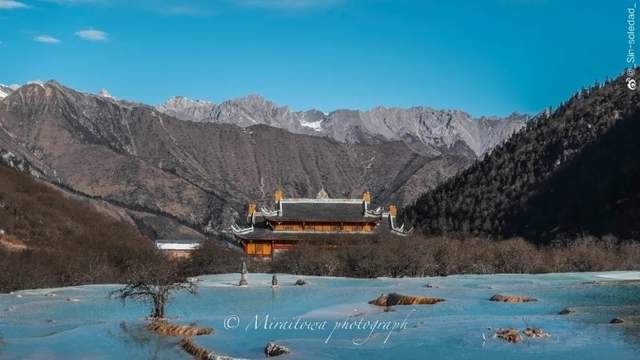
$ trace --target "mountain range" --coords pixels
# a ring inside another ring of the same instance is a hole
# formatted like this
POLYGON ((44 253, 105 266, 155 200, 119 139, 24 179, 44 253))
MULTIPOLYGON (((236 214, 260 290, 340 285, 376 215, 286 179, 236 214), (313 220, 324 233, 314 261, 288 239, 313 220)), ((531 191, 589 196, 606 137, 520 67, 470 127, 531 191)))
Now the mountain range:
POLYGON ((135 224, 149 238, 199 238, 222 235, 244 213, 247 202, 270 205, 274 190, 281 189, 290 197, 312 197, 323 188, 333 197, 359 197, 365 189, 374 193, 374 203, 406 206, 403 216, 425 234, 459 233, 497 237, 521 236, 538 243, 589 234, 636 238, 640 235, 639 165, 638 120, 640 98, 620 78, 579 92, 556 109, 532 118, 515 114, 507 118, 474 118, 461 111, 417 107, 406 109, 378 107, 368 111, 342 110, 326 113, 314 110, 295 112, 255 95, 217 104, 175 97, 158 107, 117 99, 104 90, 98 95, 79 92, 52 81, 0 88, 0 162, 95 203, 103 212, 135 224))
POLYGON ((426 156, 435 156, 453 153, 469 157, 480 157, 524 126, 531 117, 515 113, 505 118, 493 117, 472 118, 470 114, 457 110, 437 110, 426 107, 413 107, 409 109, 377 107, 368 111, 348 110, 337 110, 326 114, 318 110, 300 111, 292 111, 286 106, 280 107, 260 96, 251 95, 245 97, 216 104, 206 101, 194 100, 184 97, 174 97, 155 107, 159 111, 183 120, 212 123, 229 123, 244 127, 260 124, 281 128, 293 133, 327 137, 342 143, 378 143, 392 141, 403 141, 415 151, 426 156))
POLYGON ((244 213, 248 202, 269 203, 275 189, 283 189, 288 197, 313 197, 322 188, 335 197, 358 197, 367 189, 374 194, 376 203, 406 205, 471 164, 489 149, 492 142, 499 142, 516 130, 527 117, 516 117, 502 122, 496 119, 472 120, 462 112, 415 108, 406 110, 377 108, 368 112, 338 111, 328 115, 317 112, 294 113, 255 96, 223 103, 218 108, 221 121, 186 121, 167 114, 170 110, 117 99, 105 92, 98 95, 79 92, 53 81, 32 83, 16 88, 4 88, 7 94, 0 102, 0 161, 51 183, 67 191, 117 207, 150 238, 196 238, 224 233, 234 221, 244 213), (326 133, 309 128, 311 133, 307 134, 285 127, 285 118, 292 125, 297 118, 299 124, 320 122, 319 129, 334 129, 326 133), (337 125, 339 121, 353 136, 338 136, 337 125), (374 119, 379 126, 360 127, 368 117, 374 119), (416 123, 411 131, 407 130, 412 121, 416 123), (313 120, 310 114, 316 114, 320 120, 313 120), (310 116, 302 121, 296 116, 310 116))

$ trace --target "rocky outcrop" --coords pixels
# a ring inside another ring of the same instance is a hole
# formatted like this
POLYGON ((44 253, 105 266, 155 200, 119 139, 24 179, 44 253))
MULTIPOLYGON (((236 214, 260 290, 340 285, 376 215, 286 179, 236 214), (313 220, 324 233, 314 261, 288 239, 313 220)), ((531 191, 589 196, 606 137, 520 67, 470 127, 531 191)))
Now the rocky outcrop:
POLYGON ((565 308, 563 309, 557 313, 559 314, 557 315, 568 315, 573 313, 575 312, 571 309, 569 308, 565 308))
POLYGON ((171 324, 165 321, 155 321, 147 326, 147 329, 154 332, 159 335, 164 336, 171 336, 188 337, 193 336, 208 335, 213 333, 213 328, 205 328, 197 327, 186 325, 179 325, 171 324))
POLYGON ((531 338, 545 338, 551 336, 543 330, 539 328, 526 328, 523 332, 524 335, 531 338))
POLYGON ((506 295, 496 294, 496 295, 491 296, 490 301, 498 302, 513 303, 519 303, 534 302, 538 300, 532 297, 524 296, 510 295, 506 295))
POLYGON ((517 343, 523 340, 523 335, 529 338, 539 339, 544 338, 550 337, 550 334, 546 333, 543 329, 537 328, 528 327, 521 332, 515 328, 502 329, 498 329, 495 334, 495 338, 496 337, 511 343, 517 343))
POLYGON ((444 299, 432 297, 416 296, 407 296, 396 293, 391 293, 387 294, 382 294, 377 298, 373 300, 369 301, 369 304, 385 307, 399 305, 432 305, 441 302, 445 301, 444 299))
POLYGON ((156 106, 157 110, 166 114, 182 120, 191 121, 199 121, 202 119, 208 118, 213 110, 215 109, 216 105, 208 101, 194 100, 181 96, 176 96, 169 99, 163 104, 156 106))
POLYGON ((282 345, 277 344, 273 342, 269 342, 266 346, 264 350, 265 355, 268 357, 274 357, 286 354, 291 352, 290 349, 282 345))
POLYGON ((496 337, 504 340, 511 343, 517 343, 522 341, 523 339, 518 330, 519 329, 512 328, 508 328, 510 329, 498 329, 496 332, 496 337))

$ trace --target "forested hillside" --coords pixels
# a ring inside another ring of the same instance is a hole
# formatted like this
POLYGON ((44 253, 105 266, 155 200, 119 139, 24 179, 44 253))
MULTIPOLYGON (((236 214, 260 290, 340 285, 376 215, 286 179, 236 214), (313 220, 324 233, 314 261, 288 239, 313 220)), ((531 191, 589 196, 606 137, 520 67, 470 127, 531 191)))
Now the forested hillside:
POLYGON ((581 234, 604 235, 611 234, 624 239, 640 239, 640 94, 627 88, 624 78, 620 77, 602 86, 598 85, 581 91, 557 109, 540 117, 480 161, 419 199, 405 210, 404 216, 415 223, 425 234, 460 233, 505 237, 522 236, 537 243, 546 243, 556 240, 570 239, 581 234))
POLYGON ((142 236, 132 224, 122 222, 100 211, 86 202, 70 198, 58 190, 13 169, 0 165, 0 241, 0 292, 18 289, 123 281, 128 268, 135 263, 154 259, 157 255, 150 240, 142 236))

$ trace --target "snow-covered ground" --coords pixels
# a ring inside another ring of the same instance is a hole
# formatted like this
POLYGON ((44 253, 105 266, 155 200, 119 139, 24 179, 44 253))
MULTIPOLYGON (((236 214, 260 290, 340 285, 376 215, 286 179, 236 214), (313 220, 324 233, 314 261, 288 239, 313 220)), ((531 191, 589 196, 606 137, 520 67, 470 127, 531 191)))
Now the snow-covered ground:
MULTIPOLYGON (((199 296, 177 295, 167 309, 172 322, 214 327, 215 334, 193 338, 197 343, 221 354, 242 358, 263 359, 263 347, 272 340, 287 346, 293 351, 282 359, 627 359, 637 359, 640 352, 640 329, 637 323, 640 312, 640 284, 618 281, 638 278, 638 272, 529 275, 459 275, 446 277, 391 279, 355 279, 278 275, 279 288, 271 289, 271 274, 248 274, 248 287, 238 287, 239 274, 198 276, 199 296), (441 297, 447 301, 435 305, 399 306, 387 312, 366 302, 388 292, 441 297), (546 339, 528 339, 518 344, 509 344, 493 337, 496 328, 515 327, 522 329, 529 326, 540 327, 552 335, 546 339), (489 298, 496 293, 532 296, 540 300, 534 303, 512 304, 489 302, 489 298), (627 320, 624 324, 612 325, 607 323, 614 316, 627 320), (556 315, 565 306, 576 311, 569 315, 556 315), (304 286, 294 286, 295 281, 301 278, 308 283, 304 286)), ((0 359, 101 359, 124 358, 190 359, 178 346, 178 338, 155 336, 144 329, 147 306, 133 302, 125 305, 107 296, 118 285, 93 285, 67 288, 27 290, 0 295, 0 359)))
POLYGON ((597 275, 598 278, 614 280, 636 281, 640 281, 640 272, 636 271, 631 271, 627 272, 610 272, 604 273, 597 275))

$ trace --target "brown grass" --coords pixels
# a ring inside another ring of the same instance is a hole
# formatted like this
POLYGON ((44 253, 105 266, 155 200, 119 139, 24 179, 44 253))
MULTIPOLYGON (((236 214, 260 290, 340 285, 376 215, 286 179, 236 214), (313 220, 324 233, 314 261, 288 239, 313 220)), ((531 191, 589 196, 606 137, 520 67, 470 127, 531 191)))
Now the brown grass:
POLYGON ((403 295, 396 293, 390 293, 388 294, 383 294, 375 300, 369 301, 369 304, 386 307, 388 306, 403 305, 432 305, 441 302, 445 301, 444 299, 431 297, 417 296, 409 296, 403 295))
POLYGON ((4 166, 0 166, 0 227, 7 233, 2 237, 4 246, 0 247, 0 293, 18 289, 76 285, 91 283, 117 282, 125 280, 129 267, 135 263, 152 259, 157 256, 151 241, 140 234, 136 228, 99 212, 85 203, 68 197, 53 187, 4 166))
POLYGON ((155 321, 147 326, 147 329, 156 333, 162 336, 172 336, 187 337, 204 335, 208 335, 213 333, 213 328, 206 328, 196 327, 188 325, 181 325, 171 324, 165 321, 155 321))

